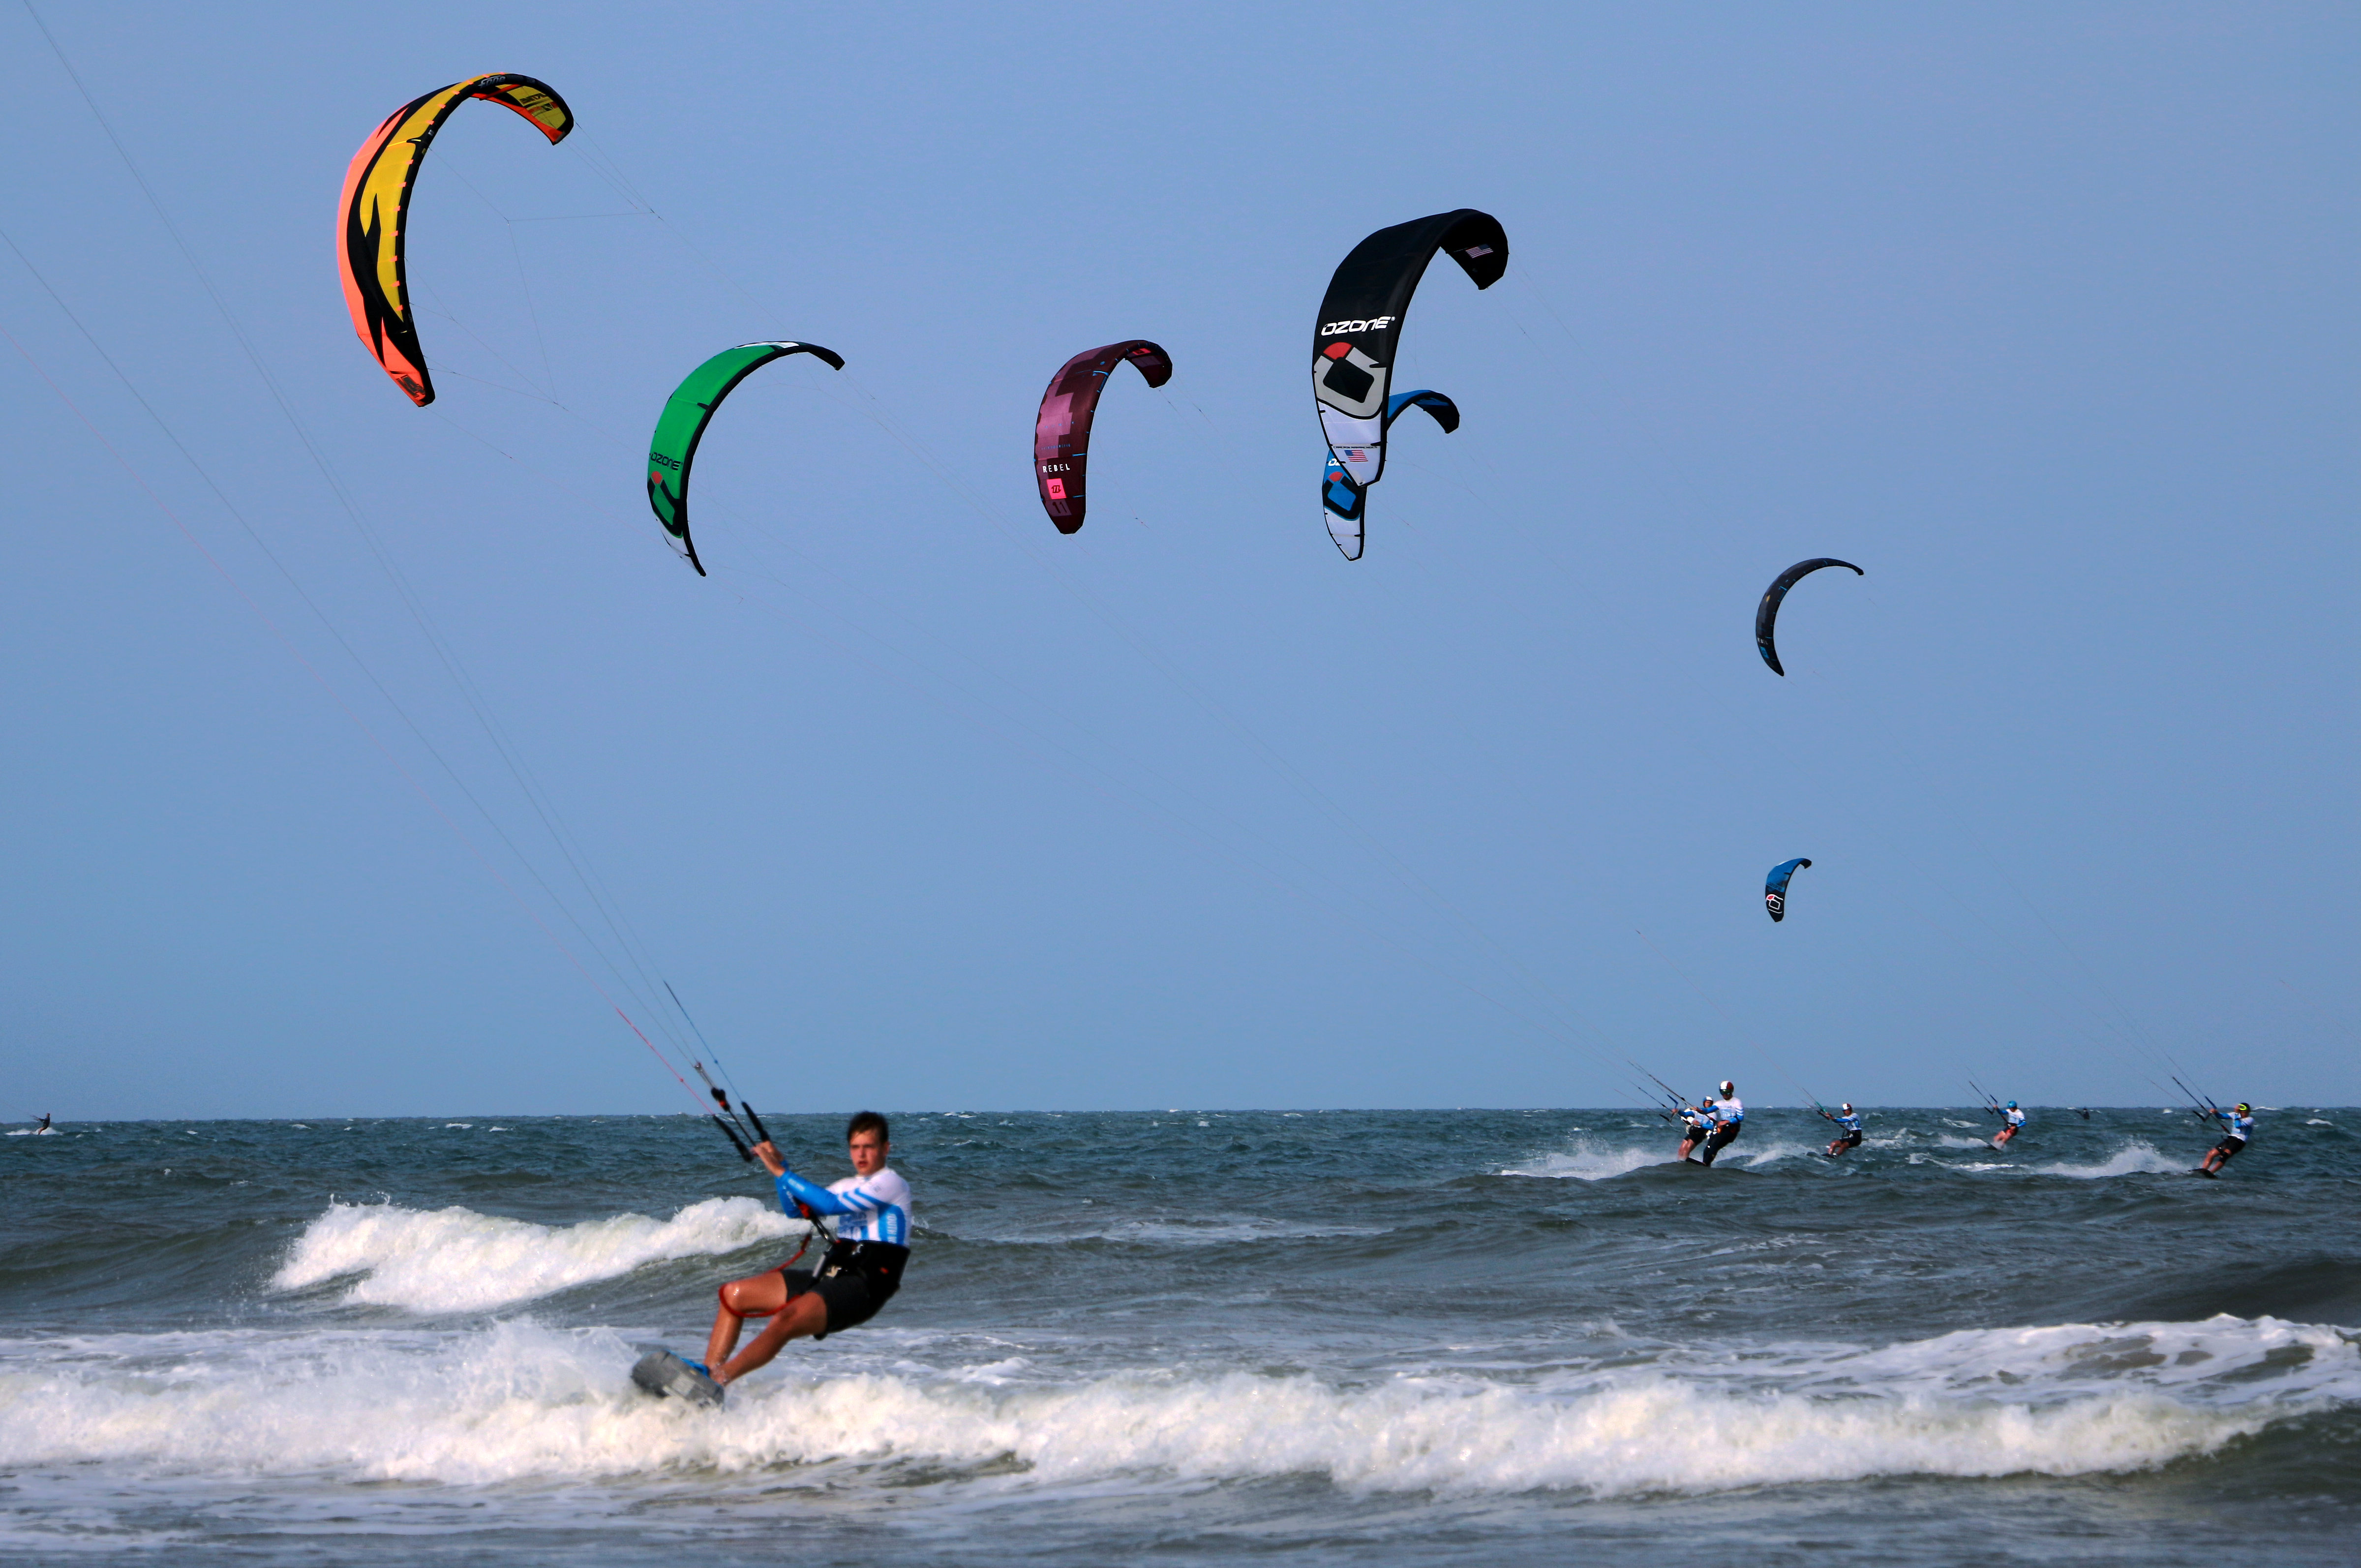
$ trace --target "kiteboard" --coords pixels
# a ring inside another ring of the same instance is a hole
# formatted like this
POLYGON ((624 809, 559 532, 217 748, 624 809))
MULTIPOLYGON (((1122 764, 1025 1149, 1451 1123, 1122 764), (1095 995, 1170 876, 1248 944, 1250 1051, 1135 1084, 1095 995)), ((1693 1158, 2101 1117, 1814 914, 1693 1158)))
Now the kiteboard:
POLYGON ((645 1346, 631 1372, 632 1383, 653 1396, 679 1398, 703 1407, 719 1407, 724 1400, 724 1389, 704 1372, 664 1347, 645 1346))
POLYGON ((2218 1172, 2205 1168, 2191 1168, 2191 1174, 2218 1180, 2218 1172))

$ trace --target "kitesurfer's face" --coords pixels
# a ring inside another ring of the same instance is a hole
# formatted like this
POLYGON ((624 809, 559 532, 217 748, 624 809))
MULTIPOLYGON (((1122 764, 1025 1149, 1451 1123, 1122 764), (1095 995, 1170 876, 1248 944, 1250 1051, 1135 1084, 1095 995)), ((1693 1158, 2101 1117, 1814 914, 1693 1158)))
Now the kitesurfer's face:
POLYGON ((870 1176, 885 1165, 888 1148, 887 1142, 873 1130, 862 1130, 849 1140, 849 1157, 857 1175, 863 1177, 870 1176))

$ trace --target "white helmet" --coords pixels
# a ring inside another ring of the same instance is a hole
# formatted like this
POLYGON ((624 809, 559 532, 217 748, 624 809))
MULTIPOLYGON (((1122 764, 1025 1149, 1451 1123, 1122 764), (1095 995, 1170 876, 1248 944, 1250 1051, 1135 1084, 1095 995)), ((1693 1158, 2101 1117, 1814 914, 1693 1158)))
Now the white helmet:
POLYGON ((1734 1095, 1734 1083, 1730 1080, 1724 1080, 1719 1087, 1719 1092, 1724 1096, 1730 1096, 1734 1095))

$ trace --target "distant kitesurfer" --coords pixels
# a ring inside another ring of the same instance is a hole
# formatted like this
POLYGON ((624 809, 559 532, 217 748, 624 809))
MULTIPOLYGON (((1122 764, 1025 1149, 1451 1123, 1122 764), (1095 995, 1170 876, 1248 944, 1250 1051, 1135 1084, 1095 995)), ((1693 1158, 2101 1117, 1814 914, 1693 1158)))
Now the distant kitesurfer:
POLYGON ((52 1131, 51 1114, 46 1113, 41 1114, 38 1125, 35 1130, 38 1133, 45 1133, 52 1131))
POLYGON ((2243 1150, 2253 1130, 2254 1121, 2249 1103, 2241 1102, 2228 1113, 2214 1108, 2212 1113, 2225 1124, 2224 1135, 2207 1155, 2198 1169, 2202 1174, 2216 1176, 2229 1159, 2243 1150))
POLYGON ((1839 1157, 1850 1149, 1860 1146, 1863 1140, 1862 1118, 1850 1102, 1842 1102, 1839 1113, 1820 1113, 1839 1128, 1838 1136, 1828 1145, 1825 1152, 1828 1157, 1839 1157))
POLYGON ((1715 1102, 1711 1095, 1703 1099, 1698 1106, 1682 1108, 1679 1114, 1686 1128, 1678 1151, 1679 1161, 1691 1162, 1692 1151, 1708 1139, 1715 1125, 1713 1115, 1715 1102))
POLYGON ((2004 1146, 2020 1132, 2026 1120, 2026 1114, 2020 1110, 2016 1102, 2011 1099, 2006 1104, 2002 1113, 2004 1125, 1993 1140, 1993 1147, 2004 1146))
POLYGON ((808 1336, 817 1339, 868 1321, 898 1290, 909 1255, 912 1197, 907 1182, 887 1166, 889 1127, 884 1116, 864 1110, 850 1119, 847 1153, 856 1173, 824 1189, 793 1173, 774 1143, 753 1145, 752 1152, 773 1174, 784 1210, 842 1218, 842 1224, 826 1255, 813 1270, 777 1267, 722 1286, 707 1354, 713 1383, 724 1386, 770 1362, 790 1340, 808 1336), (742 1351, 735 1350, 745 1321, 752 1317, 772 1320, 742 1351))
POLYGON ((1744 1113, 1742 1102, 1737 1098, 1733 1082, 1725 1080, 1720 1085, 1719 1098, 1708 1102, 1715 1124, 1701 1151, 1701 1163, 1710 1168, 1719 1153, 1740 1135, 1744 1113))

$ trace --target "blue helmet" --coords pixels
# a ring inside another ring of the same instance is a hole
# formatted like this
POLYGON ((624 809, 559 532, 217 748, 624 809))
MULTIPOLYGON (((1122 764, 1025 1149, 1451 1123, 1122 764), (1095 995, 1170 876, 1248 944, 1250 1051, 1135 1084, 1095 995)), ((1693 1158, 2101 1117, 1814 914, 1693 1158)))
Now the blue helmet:
POLYGON ((2016 1101, 2012 1100, 2006 1102, 2006 1109, 2014 1110, 2018 1108, 2016 1101))

